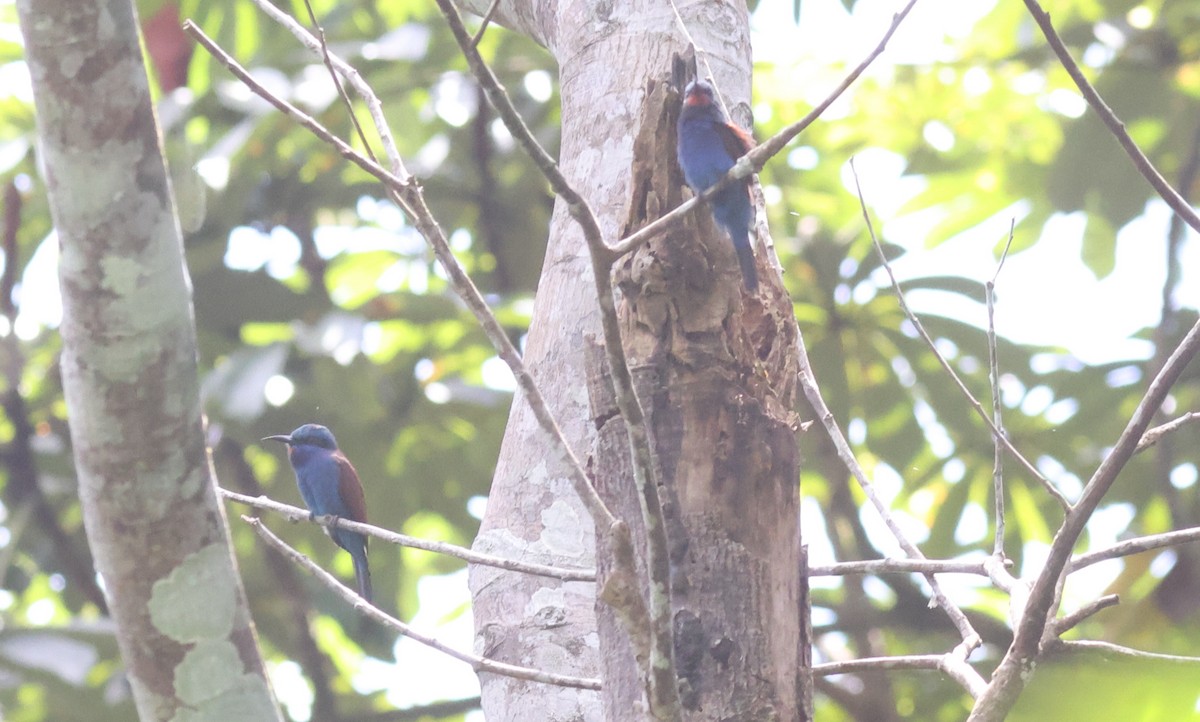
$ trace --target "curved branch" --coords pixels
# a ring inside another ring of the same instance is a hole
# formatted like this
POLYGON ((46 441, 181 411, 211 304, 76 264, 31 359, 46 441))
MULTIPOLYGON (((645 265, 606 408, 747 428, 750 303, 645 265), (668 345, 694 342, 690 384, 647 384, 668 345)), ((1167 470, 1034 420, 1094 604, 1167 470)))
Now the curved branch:
POLYGON ((421 539, 397 533, 372 525, 332 516, 314 516, 307 510, 274 501, 264 496, 252 497, 220 488, 218 492, 224 497, 232 501, 250 506, 275 512, 292 522, 313 521, 330 528, 340 528, 369 535, 391 544, 452 556, 474 564, 491 566, 507 570, 568 581, 595 582, 595 570, 583 569, 569 569, 491 556, 452 544, 421 539))
POLYGON ((1117 594, 1108 594, 1086 604, 1073 612, 1053 621, 1052 627, 1053 635, 1060 636, 1079 624, 1087 618, 1106 608, 1119 604, 1120 600, 1117 594))
POLYGON ((837 662, 818 664, 813 666, 813 675, 819 677, 868 671, 911 670, 940 670, 960 684, 975 698, 983 692, 984 682, 977 672, 964 661, 957 658, 952 654, 936 655, 909 655, 866 658, 837 662))
MULTIPOLYGON (((482 656, 460 651, 418 631, 369 604, 355 592, 343 585, 329 573, 299 552, 288 545, 266 527, 259 519, 243 516, 243 520, 252 526, 256 533, 273 548, 284 554, 314 576, 317 580, 340 596, 360 613, 376 622, 435 650, 468 664, 477 672, 493 673, 525 680, 560 686, 593 690, 599 690, 602 684, 596 679, 574 677, 495 661, 482 656)), ((354 531, 367 531, 355 527, 354 531)))

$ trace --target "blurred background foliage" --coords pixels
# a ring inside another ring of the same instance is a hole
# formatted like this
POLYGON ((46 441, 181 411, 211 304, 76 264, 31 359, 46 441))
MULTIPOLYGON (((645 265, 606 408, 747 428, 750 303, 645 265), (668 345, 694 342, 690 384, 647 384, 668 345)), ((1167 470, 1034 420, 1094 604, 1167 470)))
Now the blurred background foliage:
MULTIPOLYGON (((248 2, 138 0, 186 240, 211 441, 219 481, 229 489, 300 503, 286 462, 258 439, 313 421, 331 426, 366 484, 371 522, 406 533, 468 545, 476 530, 511 400, 512 382, 421 242, 374 181, 252 96, 179 33, 179 21, 190 17, 273 89, 361 148, 321 64, 248 2)), ((1047 223, 1071 212, 1084 219, 1079 263, 1101 278, 1115 270, 1118 231, 1157 205, 1116 143, 1089 113, 1019 2, 981 3, 971 30, 946 39, 943 61, 879 66, 761 174, 780 262, 826 399, 928 557, 980 556, 990 551, 993 449, 987 432, 904 318, 870 243, 846 170, 849 157, 885 152, 918 187, 894 214, 927 219, 921 238, 882 236, 892 258, 941 245, 998 218, 1015 218, 1014 252, 1045 242, 1047 223)), ((0 300, 0 621, 0 708, 8 720, 128 720, 134 716, 81 525, 59 375, 54 239, 36 154, 35 130, 14 5, 0 1, 0 169, 5 218, 0 300)), ((553 198, 487 107, 431 2, 313 1, 331 48, 358 68, 383 100, 396 141, 460 256, 518 343, 528 325, 553 198)), ((286 711, 296 720, 460 719, 473 717, 475 681, 466 666, 431 662, 359 620, 335 599, 258 545, 230 505, 231 526, 255 621, 286 711)), ((1183 233, 1174 227, 1161 262, 1168 284, 1138 291, 1165 300, 1162 322, 1136 333, 1146 353, 1086 364, 1067 348, 999 341, 1005 426, 1016 446, 1070 496, 1076 495, 1128 418, 1153 372, 1197 314, 1171 301, 1179 276, 1183 233)), ((1129 130, 1166 177, 1191 196, 1200 159, 1200 2, 1064 0, 1047 4, 1059 29, 1129 130)), ((1067 601, 1120 592, 1123 604, 1084 622, 1076 634, 1173 654, 1199 654, 1200 562, 1182 548, 1111 563, 1067 601)), ((947 651, 956 641, 914 578, 815 579, 817 659, 947 651)), ((1197 525, 1197 435, 1194 426, 1137 458, 1110 493, 1084 544, 1197 525)), ((818 428, 803 435, 804 531, 815 561, 874 558, 892 550, 818 428)), ((818 680, 818 720, 961 720, 969 706, 960 689, 930 672, 818 680)), ((375 589, 382 605, 470 644, 467 597, 458 561, 373 545, 375 589)), ((942 352, 986 407, 989 397, 986 333, 962 315, 983 302, 983 284, 968 275, 910 273, 905 280, 942 352)), ((1195 712, 1195 684, 1169 685, 1157 664, 1067 656, 1054 662, 1072 683, 1030 692, 1031 719, 1071 719, 1040 705, 1072 705, 1118 678, 1163 702, 1105 719, 1184 719, 1195 712)), ((480 45, 530 125, 553 153, 558 149, 558 101, 552 57, 528 40, 493 26, 480 45)), ((756 134, 762 139, 808 110, 848 68, 797 49, 795 58, 756 65, 756 134)), ((1007 550, 1019 572, 1034 570, 1062 515, 1041 487, 1011 461, 1006 466, 1007 550)), ((978 663, 993 665, 1008 642, 1006 598, 973 582, 955 579, 952 588, 988 642, 978 663)), ((347 580, 350 562, 314 526, 267 522, 286 539, 347 580)), ((863 12, 868 0, 756 5, 755 22, 766 13, 863 12)), ((1171 400, 1178 413, 1200 407, 1195 366, 1171 400)), ((913 14, 909 25, 938 21, 933 11, 913 14)), ((303 5, 284 5, 305 20, 303 5)))

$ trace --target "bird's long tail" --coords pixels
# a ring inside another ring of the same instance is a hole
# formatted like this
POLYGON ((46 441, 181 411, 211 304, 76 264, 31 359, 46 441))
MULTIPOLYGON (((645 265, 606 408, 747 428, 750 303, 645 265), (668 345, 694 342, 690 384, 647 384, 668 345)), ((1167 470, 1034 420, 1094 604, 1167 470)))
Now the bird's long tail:
POLYGON ((351 553, 360 595, 369 603, 373 603, 373 593, 370 572, 367 559, 365 546, 357 553, 351 553))
POLYGON ((731 237, 738 259, 746 288, 750 292, 754 293, 759 285, 752 246, 747 229, 742 229, 741 231, 732 233, 731 237))

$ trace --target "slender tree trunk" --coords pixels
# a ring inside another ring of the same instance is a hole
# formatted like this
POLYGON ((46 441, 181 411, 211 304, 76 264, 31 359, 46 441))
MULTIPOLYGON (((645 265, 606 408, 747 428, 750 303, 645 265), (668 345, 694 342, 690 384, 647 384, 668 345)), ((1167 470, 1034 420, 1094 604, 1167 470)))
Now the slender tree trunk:
MULTIPOLYGON (((769 281, 763 300, 741 305, 729 240, 701 221, 710 254, 679 236, 658 241, 622 273, 626 339, 652 423, 667 493, 677 583, 673 590, 678 649, 690 719, 800 720, 799 548, 794 403, 794 323, 786 297, 769 281), (690 263, 701 269, 702 285, 689 287, 690 263), (690 250, 681 255, 672 250, 679 241, 690 250), (733 271, 715 279, 714 266, 733 271)), ((688 47, 671 5, 651 2, 542 4, 502 1, 496 18, 546 45, 559 61, 562 104, 561 169, 592 205, 610 242, 663 212, 680 200, 682 182, 674 165, 674 111, 679 97, 663 93, 675 57, 688 47)), ((603 702, 596 694, 483 676, 483 706, 489 720, 642 720, 644 687, 619 627, 596 601, 593 584, 565 583, 476 568, 471 574, 477 632, 482 650, 500 659, 604 679, 603 702)), ((514 404, 477 547, 488 552, 561 564, 592 564, 595 552, 590 519, 521 398, 514 404)), ((560 201, 555 212, 525 355, 571 442, 582 455, 592 449, 597 437, 585 389, 584 337, 599 334, 598 312, 583 238, 560 201)), ((749 121, 750 54, 746 8, 738 2, 676 3, 739 123, 749 121)), ((620 471, 625 445, 602 446, 593 466, 607 490, 630 482, 620 471)), ((636 505, 616 503, 622 517, 640 526, 636 505)), ((601 427, 601 437, 625 438, 619 426, 601 427)), ((481 14, 489 2, 465 3, 481 14)))
POLYGON ((205 449, 198 390, 196 344, 188 277, 130 0, 21 0, 18 7, 34 89, 46 180, 61 250, 60 279, 64 305, 62 369, 86 531, 118 631, 118 640, 141 719, 281 719, 265 675, 205 449))

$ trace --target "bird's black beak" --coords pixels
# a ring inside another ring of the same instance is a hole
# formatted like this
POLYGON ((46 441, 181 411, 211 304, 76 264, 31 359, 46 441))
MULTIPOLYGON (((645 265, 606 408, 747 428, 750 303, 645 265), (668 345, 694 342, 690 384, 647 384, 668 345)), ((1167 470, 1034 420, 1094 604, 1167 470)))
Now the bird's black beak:
POLYGON ((282 442, 290 446, 292 442, 290 435, 275 435, 262 438, 261 441, 277 441, 282 442))

